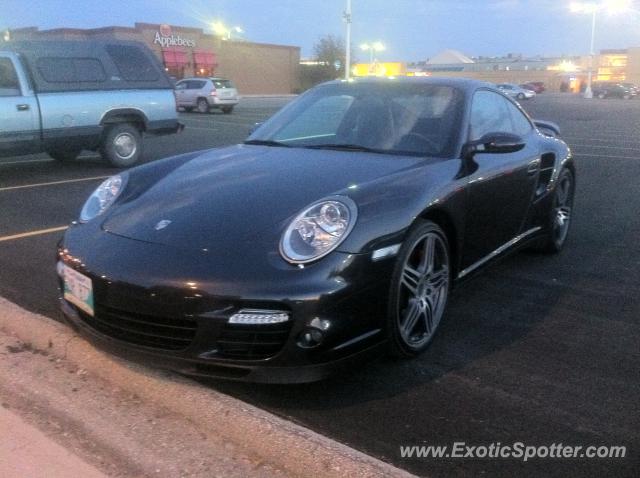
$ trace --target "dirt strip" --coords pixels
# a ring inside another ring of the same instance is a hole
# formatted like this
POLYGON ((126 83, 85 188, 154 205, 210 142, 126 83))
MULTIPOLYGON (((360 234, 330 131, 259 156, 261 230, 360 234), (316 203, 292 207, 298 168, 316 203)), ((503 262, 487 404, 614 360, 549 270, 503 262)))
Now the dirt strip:
POLYGON ((112 476, 289 476, 348 477, 413 476, 399 469, 298 425, 177 375, 132 364, 100 352, 63 325, 25 310, 0 297, 0 396, 3 404, 14 410, 58 441, 69 445, 76 454, 112 476), (55 434, 55 429, 66 431, 55 434))

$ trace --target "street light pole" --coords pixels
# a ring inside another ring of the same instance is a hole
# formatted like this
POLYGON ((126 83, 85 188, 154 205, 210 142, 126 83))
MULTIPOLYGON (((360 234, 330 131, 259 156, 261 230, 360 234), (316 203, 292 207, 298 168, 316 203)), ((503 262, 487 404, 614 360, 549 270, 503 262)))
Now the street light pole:
POLYGON ((597 9, 593 7, 592 17, 592 21, 591 40, 590 49, 589 68, 588 73, 587 86, 584 93, 584 98, 589 99, 593 99, 592 84, 592 75, 594 60, 595 53, 594 49, 595 41, 595 37, 596 17, 597 9))
POLYGON ((346 9, 343 16, 346 23, 346 39, 345 66, 344 64, 345 72, 345 80, 349 81, 350 77, 351 51, 351 29, 352 17, 351 0, 347 0, 347 4, 346 9))

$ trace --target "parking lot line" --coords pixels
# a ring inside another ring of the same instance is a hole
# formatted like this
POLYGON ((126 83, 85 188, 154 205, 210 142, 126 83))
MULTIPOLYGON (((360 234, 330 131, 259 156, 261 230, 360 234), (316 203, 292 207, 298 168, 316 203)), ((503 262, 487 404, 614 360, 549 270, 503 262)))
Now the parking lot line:
POLYGON ((90 181, 109 178, 111 176, 98 176, 96 177, 81 178, 75 179, 65 180, 49 182, 24 185, 16 186, 12 186, 0 188, 0 192, 20 189, 40 187, 56 185, 87 181, 90 181))
POLYGON ((44 159, 40 159, 26 160, 18 161, 0 162, 0 166, 9 165, 21 164, 34 163, 46 162, 50 162, 54 161, 53 159, 49 158, 42 158, 44 159))
POLYGON ((20 239, 35 236, 53 233, 62 231, 66 230, 69 226, 61 226, 57 227, 39 230, 22 233, 8 236, 0 237, 0 242, 2 242, 20 239))
POLYGON ((617 159, 640 160, 640 156, 630 156, 610 155, 605 153, 597 154, 592 154, 576 152, 574 150, 574 156, 579 158, 580 157, 589 157, 602 158, 606 157, 608 159, 612 158, 613 159, 617 159))

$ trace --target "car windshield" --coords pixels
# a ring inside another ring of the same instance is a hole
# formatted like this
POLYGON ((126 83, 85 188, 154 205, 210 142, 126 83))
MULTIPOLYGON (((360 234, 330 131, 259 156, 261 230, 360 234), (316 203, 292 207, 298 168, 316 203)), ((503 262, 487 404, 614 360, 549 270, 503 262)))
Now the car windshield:
POLYGON ((360 83, 354 82, 325 85, 307 92, 263 125, 248 139, 248 143, 337 150, 366 151, 389 154, 445 157, 451 155, 459 130, 463 96, 460 91, 450 86, 406 82, 390 83, 360 83))

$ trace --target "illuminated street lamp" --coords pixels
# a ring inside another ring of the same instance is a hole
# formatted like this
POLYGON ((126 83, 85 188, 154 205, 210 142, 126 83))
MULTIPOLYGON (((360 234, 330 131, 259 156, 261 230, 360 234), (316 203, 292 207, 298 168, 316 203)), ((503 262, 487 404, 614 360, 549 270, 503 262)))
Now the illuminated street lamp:
POLYGON ((239 34, 244 32, 242 28, 238 26, 236 26, 229 28, 224 25, 224 23, 217 21, 212 24, 212 27, 215 34, 222 37, 227 40, 230 40, 232 32, 235 32, 239 34))
POLYGON ((374 61, 374 52, 380 52, 385 50, 385 45, 378 41, 370 44, 368 43, 361 44, 360 47, 363 51, 369 51, 370 55, 370 63, 372 64, 374 61))
POLYGON ((570 9, 573 13, 592 14, 592 22, 588 76, 587 86, 584 93, 584 98, 590 99, 593 98, 592 85, 592 73, 595 53, 594 49, 595 35, 596 16, 599 11, 604 11, 610 14, 616 14, 625 12, 630 10, 631 4, 631 0, 603 0, 599 3, 591 2, 571 2, 570 9))

